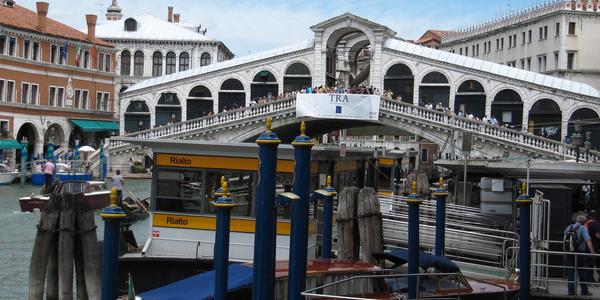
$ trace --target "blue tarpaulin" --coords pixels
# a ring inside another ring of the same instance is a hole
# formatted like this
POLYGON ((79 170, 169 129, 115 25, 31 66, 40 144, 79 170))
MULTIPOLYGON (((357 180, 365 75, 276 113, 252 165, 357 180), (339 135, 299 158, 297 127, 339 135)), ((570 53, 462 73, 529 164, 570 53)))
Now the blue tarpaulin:
MULTIPOLYGON (((440 272, 451 273, 457 272, 460 270, 458 266, 448 258, 444 256, 439 257, 423 251, 419 251, 419 266, 425 270, 432 267, 440 271, 440 272)), ((376 259, 386 259, 392 262, 397 266, 403 265, 408 262, 408 250, 400 249, 385 253, 373 253, 372 256, 376 259)))
MULTIPOLYGON (((214 285, 215 271, 208 272, 192 276, 159 288, 142 293, 138 295, 144 300, 197 300, 212 299, 214 296, 214 285)), ((253 280, 252 277, 253 270, 251 266, 236 264, 231 264, 228 269, 228 291, 231 292, 247 287, 251 286, 253 280)))

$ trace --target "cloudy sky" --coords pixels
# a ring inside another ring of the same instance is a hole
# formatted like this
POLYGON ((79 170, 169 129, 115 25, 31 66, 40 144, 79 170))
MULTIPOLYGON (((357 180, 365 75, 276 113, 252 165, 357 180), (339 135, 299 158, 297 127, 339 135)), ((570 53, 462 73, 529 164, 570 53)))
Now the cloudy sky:
MULTIPOLYGON (((428 29, 454 29, 504 14, 517 9, 543 2, 538 0, 488 0, 484 1, 464 0, 409 0, 303 0, 273 1, 259 0, 119 0, 118 4, 122 7, 124 16, 134 16, 147 13, 166 19, 168 5, 174 6, 175 13, 181 14, 181 22, 198 23, 208 29, 207 35, 222 41, 238 56, 242 56, 312 38, 310 26, 343 13, 350 12, 387 26, 397 32, 400 37, 407 39, 416 39, 428 29)), ((107 0, 45 0, 50 3, 49 16, 69 25, 82 29, 86 28, 84 14, 89 13, 98 14, 100 20, 104 19, 104 14, 111 1, 107 0)), ((19 4, 35 11, 35 0, 15 0, 19 4)))

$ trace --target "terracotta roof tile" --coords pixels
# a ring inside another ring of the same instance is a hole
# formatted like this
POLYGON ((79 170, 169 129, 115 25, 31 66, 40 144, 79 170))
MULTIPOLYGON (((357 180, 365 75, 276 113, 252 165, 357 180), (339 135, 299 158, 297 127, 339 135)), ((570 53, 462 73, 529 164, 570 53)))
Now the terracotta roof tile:
MULTIPOLYGON (((37 13, 24 7, 15 4, 14 7, 8 7, 4 5, 0 5, 0 24, 3 25, 42 34, 37 28, 37 13)), ((46 30, 44 34, 52 36, 90 43, 86 34, 74 28, 49 18, 47 18, 46 30)), ((111 47, 115 47, 115 45, 99 39, 95 39, 94 43, 100 45, 111 47)))

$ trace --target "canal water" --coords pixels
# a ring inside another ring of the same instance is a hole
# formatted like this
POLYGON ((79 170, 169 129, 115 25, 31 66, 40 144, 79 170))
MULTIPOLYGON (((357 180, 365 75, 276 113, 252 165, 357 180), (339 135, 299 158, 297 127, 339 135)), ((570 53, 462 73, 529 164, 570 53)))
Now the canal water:
MULTIPOLYGON (((36 234, 36 227, 39 222, 40 213, 22 213, 17 198, 40 192, 41 186, 28 185, 21 187, 18 183, 13 185, 0 186, 0 299, 27 299, 30 260, 36 234)), ((150 180, 139 179, 135 180, 125 180, 125 187, 139 198, 149 197, 150 192, 150 180)), ((134 222, 132 229, 139 244, 143 244, 150 232, 149 219, 134 222)), ((96 215, 97 235, 99 240, 103 240, 103 223, 97 211, 96 215)))

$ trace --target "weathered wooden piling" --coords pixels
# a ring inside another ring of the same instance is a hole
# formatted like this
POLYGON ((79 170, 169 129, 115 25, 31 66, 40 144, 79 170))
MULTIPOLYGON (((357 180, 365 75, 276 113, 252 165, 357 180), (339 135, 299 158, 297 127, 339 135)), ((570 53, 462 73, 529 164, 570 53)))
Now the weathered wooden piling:
POLYGON ((97 238, 95 221, 93 211, 90 210, 86 202, 79 202, 77 206, 77 227, 79 231, 79 235, 78 236, 81 242, 81 252, 84 259, 84 272, 83 274, 87 296, 91 300, 96 300, 100 299, 101 290, 100 271, 100 265, 101 259, 100 254, 100 250, 97 238))
MULTIPOLYGON (((53 242, 50 251, 51 251, 48 263, 46 278, 47 278, 46 283, 46 300, 59 300, 58 293, 58 238, 53 236, 53 242)), ((53 233, 56 235, 59 233, 53 233)))
POLYGON ((46 279, 46 272, 53 243, 57 224, 59 220, 59 215, 60 205, 62 198, 60 195, 51 195, 49 202, 45 210, 41 214, 40 222, 37 232, 31 259, 30 268, 29 290, 28 299, 33 300, 44 299, 44 290, 46 279))
POLYGON ((361 249, 361 253, 364 261, 371 263, 376 263, 371 254, 375 252, 383 252, 382 229, 382 222, 380 209, 380 205, 378 200, 377 193, 374 188, 364 188, 359 191, 358 198, 358 203, 357 214, 361 249))
POLYGON ((336 221, 337 225, 338 241, 338 257, 344 259, 358 259, 358 253, 354 250, 358 248, 358 246, 355 242, 355 232, 356 210, 359 188, 355 187, 345 187, 339 195, 338 202, 338 213, 336 221))
POLYGON ((74 201, 77 201, 76 195, 70 194, 66 194, 62 196, 63 203, 60 214, 59 227, 58 254, 58 270, 59 292, 59 299, 73 299, 73 263, 75 224, 75 216, 73 210, 74 201))

